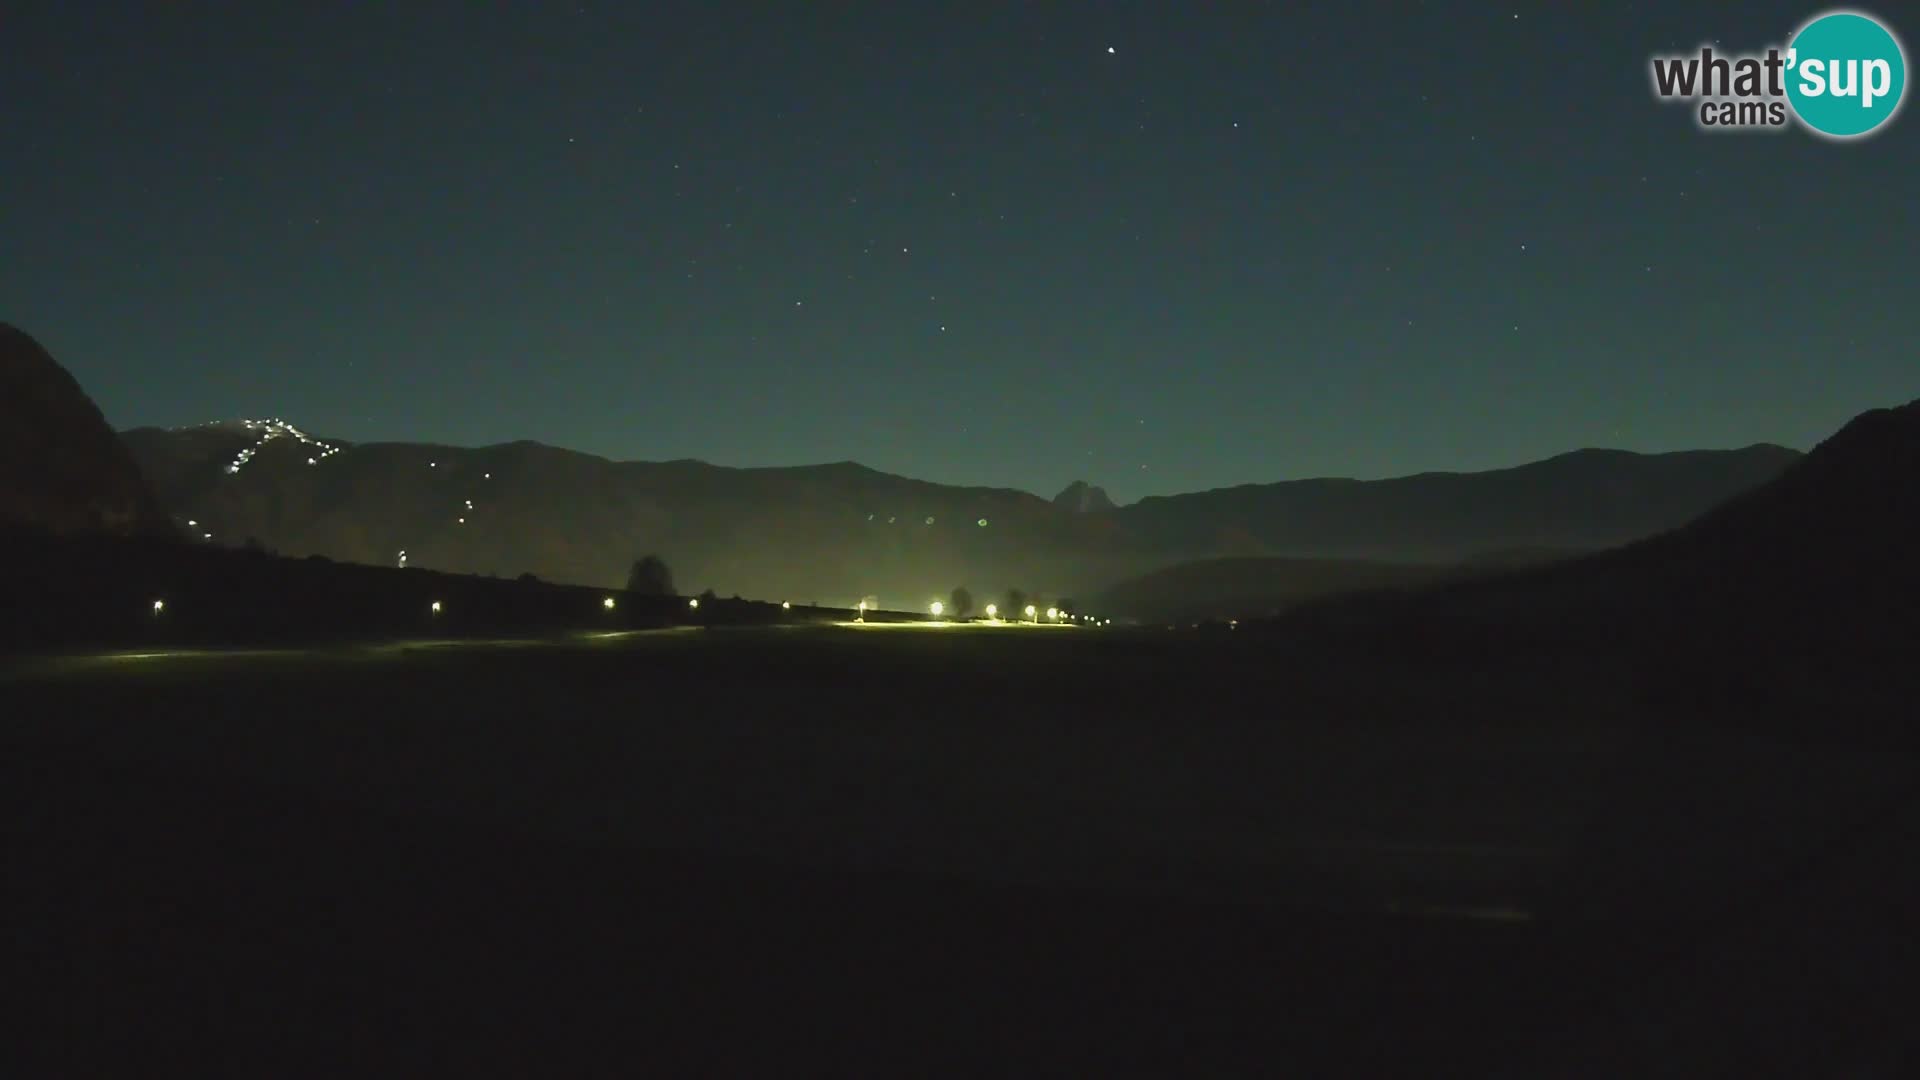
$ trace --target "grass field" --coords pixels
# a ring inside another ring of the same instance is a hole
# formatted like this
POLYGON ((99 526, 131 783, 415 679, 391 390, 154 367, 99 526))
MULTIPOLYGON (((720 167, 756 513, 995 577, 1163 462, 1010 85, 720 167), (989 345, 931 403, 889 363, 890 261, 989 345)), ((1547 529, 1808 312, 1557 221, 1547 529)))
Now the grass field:
POLYGON ((235 1062, 280 1071, 290 1044, 266 1034, 288 1024, 331 1053, 419 1053, 415 1061, 783 1063, 1071 1061, 1077 1065, 1342 1062, 1342 1068, 1527 1060, 1543 1029, 1675 947, 1883 811, 1914 779, 1912 764, 1667 725, 1604 663, 1392 671, 1287 655, 1246 637, 905 625, 678 630, 517 641, 394 642, 246 652, 149 651, 33 658, 0 674, 19 910, 8 920, 67 1052, 230 1044, 235 1062))

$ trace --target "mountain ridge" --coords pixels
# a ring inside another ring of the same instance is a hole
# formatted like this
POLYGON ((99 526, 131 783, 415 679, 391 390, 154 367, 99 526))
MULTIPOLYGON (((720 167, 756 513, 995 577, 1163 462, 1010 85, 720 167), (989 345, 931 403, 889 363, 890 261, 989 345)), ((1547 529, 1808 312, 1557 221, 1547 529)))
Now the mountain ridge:
POLYGON ((687 588, 785 599, 846 601, 869 595, 916 609, 960 584, 983 596, 1011 589, 1088 597, 1111 584, 1177 563, 1234 556, 1445 563, 1497 549, 1590 549, 1658 533, 1779 472, 1798 452, 1764 445, 1737 451, 1581 451, 1483 473, 1426 473, 1382 480, 1297 480, 1152 498, 1094 513, 1020 489, 940 484, 885 472, 853 461, 786 466, 728 466, 686 458, 663 462, 623 461, 526 439, 471 447, 401 442, 347 443, 311 436, 277 419, 211 427, 131 429, 122 435, 171 511, 226 544, 253 538, 272 549, 352 561, 416 566, 613 586, 641 554, 660 554, 687 588))
MULTIPOLYGON (((1132 502, 1112 504, 1113 509, 1125 510, 1147 502, 1310 484, 1366 485, 1438 478, 1477 477, 1517 471, 1575 459, 1645 460, 1756 453, 1781 456, 1782 460, 1803 457, 1807 452, 1778 443, 1759 441, 1740 446, 1644 451, 1615 447, 1581 447, 1518 463, 1477 470, 1426 470, 1373 477, 1318 475, 1249 482, 1143 496, 1132 502)), ((987 484, 957 484, 919 479, 904 473, 892 472, 851 459, 778 465, 729 465, 695 457, 651 459, 609 456, 534 439, 518 439, 474 445, 385 439, 360 442, 326 437, 325 442, 336 446, 362 448, 399 446, 455 452, 481 452, 527 447, 573 455, 614 465, 693 466, 735 473, 766 473, 844 469, 881 477, 947 488, 1015 493, 1045 500, 1046 496, 1027 488, 987 484)), ((245 420, 232 419, 185 426, 140 425, 119 430, 121 437, 180 434, 239 425, 245 420)), ((1080 489, 1106 497, 1105 488, 1077 479, 1048 501, 1057 501, 1080 489)))

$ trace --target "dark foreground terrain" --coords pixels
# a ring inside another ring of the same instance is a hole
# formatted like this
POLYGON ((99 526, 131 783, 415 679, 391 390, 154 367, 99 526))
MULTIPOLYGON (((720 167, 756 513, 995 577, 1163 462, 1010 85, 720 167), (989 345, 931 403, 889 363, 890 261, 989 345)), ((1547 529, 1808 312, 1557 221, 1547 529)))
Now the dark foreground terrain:
POLYGON ((36 1075, 179 1072, 188 1074, 885 1072, 1280 1071, 1349 1075, 1893 1075, 1920 1062, 1910 1041, 1920 947, 1911 931, 1920 849, 1912 758, 1712 726, 1651 706, 1630 672, 1565 659, 1437 670, 1295 657, 1263 638, 1000 627, 811 626, 207 653, 154 651, 21 659, 0 676, 0 797, 5 803, 7 978, 21 994, 8 1049, 36 1075))

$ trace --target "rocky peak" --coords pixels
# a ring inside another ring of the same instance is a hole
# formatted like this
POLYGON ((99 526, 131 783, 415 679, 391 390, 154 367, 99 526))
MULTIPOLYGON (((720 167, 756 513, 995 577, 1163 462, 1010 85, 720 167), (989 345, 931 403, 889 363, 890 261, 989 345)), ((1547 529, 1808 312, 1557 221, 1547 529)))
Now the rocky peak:
POLYGON ((1052 500, 1054 505, 1075 513, 1103 512, 1115 509, 1115 505, 1105 491, 1082 480, 1077 480, 1070 484, 1052 500))
POLYGON ((127 535, 165 535, 173 530, 126 446, 74 378, 29 334, 0 322, 0 522, 59 534, 100 533, 127 535))

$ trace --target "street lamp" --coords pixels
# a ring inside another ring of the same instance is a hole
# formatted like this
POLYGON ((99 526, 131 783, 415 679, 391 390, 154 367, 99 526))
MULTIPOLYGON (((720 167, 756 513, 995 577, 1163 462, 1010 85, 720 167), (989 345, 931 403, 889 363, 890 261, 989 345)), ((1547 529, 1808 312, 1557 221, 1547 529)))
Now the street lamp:
POLYGON ((690 610, 697 610, 699 606, 699 601, 697 597, 695 598, 690 598, 688 604, 690 610))
POLYGON ((864 613, 867 606, 864 599, 857 604, 857 617, 856 621, 864 622, 864 613))
POLYGON ((151 609, 154 616, 158 616, 163 612, 165 605, 164 600, 159 599, 155 599, 152 603, 151 609))
POLYGON ((998 612, 997 605, 990 603, 985 607, 985 613, 989 620, 996 620, 998 612))
POLYGON ((615 599, 612 597, 608 597, 603 600, 603 609, 610 611, 614 610, 616 603, 615 599))
POLYGON ((430 612, 435 615, 440 614, 443 610, 441 602, 436 600, 430 604, 430 612))
POLYGON ((1046 612, 1047 618, 1052 621, 1058 621, 1060 613, 1058 609, 1050 607, 1046 612))
POLYGON ((783 600, 782 607, 783 611, 790 610, 791 608, 791 603, 783 600))
POLYGON ((1031 620, 1036 618, 1036 609, 1034 605, 1027 605, 1024 610, 1024 614, 1031 620))
POLYGON ((931 615, 937 618, 943 614, 944 606, 941 601, 935 600, 930 605, 930 611, 931 615))

